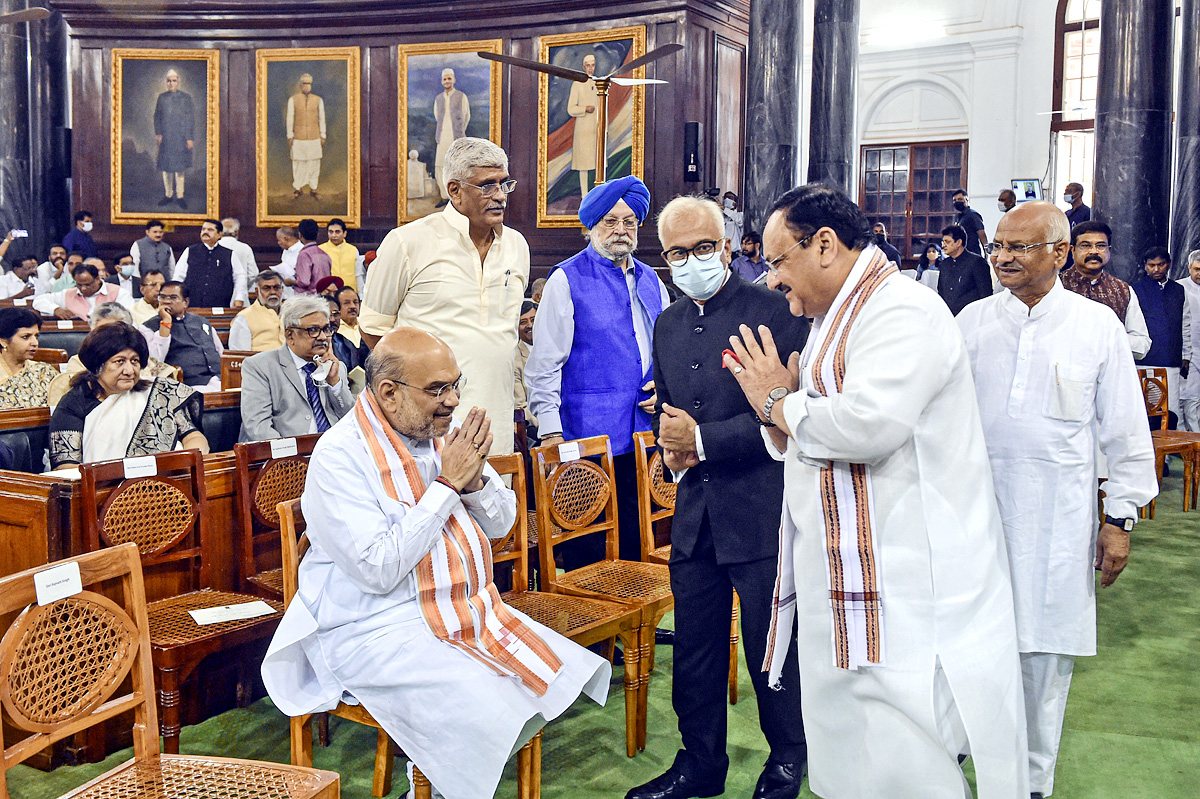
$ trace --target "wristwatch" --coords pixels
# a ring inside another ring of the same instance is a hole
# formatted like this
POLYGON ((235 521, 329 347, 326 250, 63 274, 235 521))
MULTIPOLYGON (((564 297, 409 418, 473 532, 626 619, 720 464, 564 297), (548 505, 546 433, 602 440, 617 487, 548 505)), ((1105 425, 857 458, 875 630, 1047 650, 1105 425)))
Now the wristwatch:
POLYGON ((770 391, 764 404, 763 411, 763 415, 765 420, 762 424, 768 427, 772 427, 776 426, 771 420, 771 415, 774 404, 792 392, 786 386, 781 386, 775 388, 770 391))
POLYGON ((1134 518, 1117 518, 1105 515, 1104 519, 1105 523, 1119 528, 1129 533, 1133 530, 1135 522, 1134 518))

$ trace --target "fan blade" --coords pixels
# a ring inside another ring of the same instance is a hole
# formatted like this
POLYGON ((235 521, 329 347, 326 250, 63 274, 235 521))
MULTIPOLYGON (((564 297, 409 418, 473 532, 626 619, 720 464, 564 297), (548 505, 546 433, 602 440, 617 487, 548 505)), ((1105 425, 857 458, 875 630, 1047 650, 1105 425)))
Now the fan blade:
POLYGON ((5 14, 0 14, 0 25, 37 21, 48 18, 52 13, 49 8, 35 7, 5 14))
POLYGON ((658 79, 638 79, 618 77, 614 77, 609 80, 615 84, 622 86, 629 86, 655 84, 667 84, 667 81, 658 79))
POLYGON ((476 54, 483 58, 529 69, 580 82, 585 82, 592 77, 584 72, 541 62, 510 56, 488 52, 480 51, 476 54))
POLYGON ((683 49, 683 45, 676 43, 672 43, 655 49, 641 57, 620 67, 615 71, 606 76, 610 78, 617 75, 623 75, 667 55, 671 54, 683 49))

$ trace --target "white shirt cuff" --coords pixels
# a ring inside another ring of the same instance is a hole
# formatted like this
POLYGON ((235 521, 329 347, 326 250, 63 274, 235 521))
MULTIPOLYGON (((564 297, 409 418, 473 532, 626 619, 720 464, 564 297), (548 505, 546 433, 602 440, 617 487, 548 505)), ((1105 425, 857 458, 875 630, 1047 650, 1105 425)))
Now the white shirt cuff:
POLYGON ((562 427, 559 409, 541 408, 536 414, 538 421, 539 436, 543 437, 562 433, 562 427))
POLYGON ((698 459, 702 462, 706 460, 705 452, 701 432, 701 428, 698 423, 695 427, 695 442, 698 459))

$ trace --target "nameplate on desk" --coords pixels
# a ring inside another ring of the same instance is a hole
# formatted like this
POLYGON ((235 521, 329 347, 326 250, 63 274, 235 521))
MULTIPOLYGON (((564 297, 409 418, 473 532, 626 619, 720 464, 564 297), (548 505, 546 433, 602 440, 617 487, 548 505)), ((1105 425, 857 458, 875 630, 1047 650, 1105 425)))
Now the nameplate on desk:
POLYGON ((226 309, 222 307, 212 307, 210 312, 214 315, 223 315, 226 309))
POLYGON ((290 437, 270 440, 270 451, 272 459, 288 457, 297 455, 298 451, 296 438, 290 437))
POLYGON ((566 462, 580 459, 580 446, 578 442, 566 442, 558 446, 558 454, 560 462, 566 462))
POLYGON ((155 456, 142 456, 123 459, 124 473, 124 479, 130 479, 154 476, 157 474, 157 466, 155 456))
POLYGON ((187 611, 198 625, 207 625, 271 615, 276 611, 271 606, 261 600, 257 601, 192 610, 187 611))
POLYGON ((63 564, 49 568, 34 574, 35 591, 38 605, 43 606, 76 594, 82 591, 81 575, 78 563, 74 562, 68 562, 63 564))
POLYGON ((24 307, 28 305, 28 298, 15 298, 13 301, 13 305, 16 307, 24 307))
POLYGON ((71 320, 59 320, 57 323, 57 328, 61 330, 70 330, 74 328, 74 322, 71 320))

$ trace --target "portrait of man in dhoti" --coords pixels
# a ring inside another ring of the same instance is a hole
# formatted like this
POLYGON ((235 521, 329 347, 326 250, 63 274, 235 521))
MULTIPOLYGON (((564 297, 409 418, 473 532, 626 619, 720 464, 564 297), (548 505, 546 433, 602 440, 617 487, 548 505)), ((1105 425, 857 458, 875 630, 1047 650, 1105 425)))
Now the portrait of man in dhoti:
POLYGON ((303 189, 307 187, 313 199, 319 199, 318 188, 322 155, 327 136, 324 98, 313 93, 313 76, 305 72, 299 78, 299 90, 289 98, 286 113, 287 138, 291 154, 293 181, 293 197, 300 197, 303 189))

